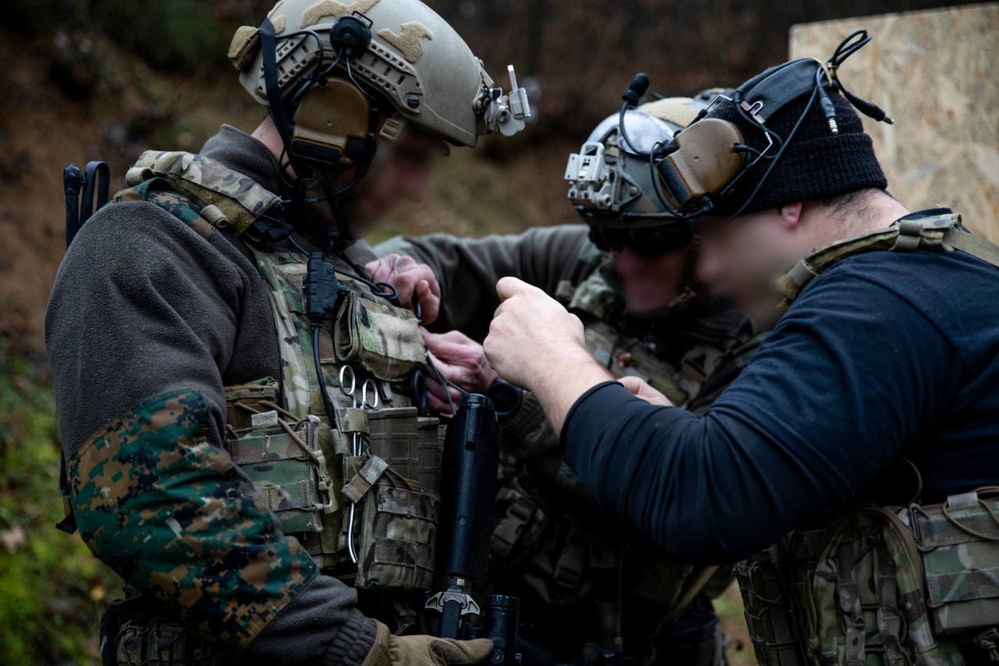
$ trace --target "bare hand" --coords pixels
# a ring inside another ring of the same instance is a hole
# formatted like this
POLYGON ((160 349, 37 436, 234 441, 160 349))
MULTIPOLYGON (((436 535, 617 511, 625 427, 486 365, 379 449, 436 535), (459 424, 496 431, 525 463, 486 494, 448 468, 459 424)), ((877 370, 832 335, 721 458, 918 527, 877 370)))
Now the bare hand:
POLYGON ((399 254, 391 254, 365 265, 372 281, 389 283, 397 290, 399 302, 405 307, 415 312, 415 303, 419 303, 422 310, 422 324, 427 325, 432 324, 439 315, 441 299, 440 287, 436 276, 430 266, 418 263, 413 258, 399 254))
POLYGON ((632 376, 625 376, 618 380, 629 392, 651 404, 661 406, 675 406, 666 396, 655 389, 642 379, 632 376))
MULTIPOLYGON (((485 393, 491 385, 499 376, 486 359, 482 346, 462 333, 455 331, 443 334, 435 334, 422 330, 423 336, 436 367, 448 382, 470 392, 485 393)), ((432 370, 426 376, 429 407, 440 413, 451 413, 446 390, 432 370)), ((459 391, 451 387, 450 394, 452 403, 456 404, 461 397, 459 391)))
POLYGON ((612 378, 609 373, 596 362, 587 350, 581 321, 542 291, 515 278, 507 277, 497 282, 497 292, 502 302, 496 312, 484 345, 485 354, 495 370, 508 381, 533 392, 541 403, 555 432, 560 432, 571 406, 589 389, 612 378))
POLYGON ((586 350, 582 324, 579 319, 541 290, 515 278, 507 277, 497 282, 497 292, 502 302, 494 315, 489 334, 484 343, 485 354, 495 370, 511 383, 532 390, 538 377, 546 373, 560 374, 572 371, 572 361, 591 358, 586 350))

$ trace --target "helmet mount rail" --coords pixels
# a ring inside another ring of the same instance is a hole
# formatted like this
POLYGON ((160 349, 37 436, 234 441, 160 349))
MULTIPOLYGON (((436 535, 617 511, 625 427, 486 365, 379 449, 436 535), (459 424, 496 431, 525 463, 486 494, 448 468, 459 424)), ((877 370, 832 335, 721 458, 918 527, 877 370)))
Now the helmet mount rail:
POLYGON ((508 67, 508 73, 510 80, 510 93, 504 93, 501 87, 494 87, 494 82, 486 76, 480 93, 474 104, 475 111, 483 120, 489 133, 500 133, 506 136, 512 136, 525 128, 527 118, 531 119, 531 110, 527 90, 518 84, 514 67, 511 63, 508 67))

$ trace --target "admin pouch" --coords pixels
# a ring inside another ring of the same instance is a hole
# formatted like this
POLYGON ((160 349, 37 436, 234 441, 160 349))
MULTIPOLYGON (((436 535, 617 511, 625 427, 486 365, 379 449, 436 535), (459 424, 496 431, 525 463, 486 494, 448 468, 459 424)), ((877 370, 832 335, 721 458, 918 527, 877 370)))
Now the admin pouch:
POLYGON ((908 511, 916 545, 921 555, 926 578, 927 604, 934 631, 940 635, 950 635, 968 630, 999 626, 999 487, 985 487, 972 492, 949 497, 946 503, 926 507, 912 506, 908 511))
POLYGON ((342 363, 358 362, 377 378, 386 381, 402 381, 426 361, 426 353, 419 330, 419 322, 411 312, 394 306, 388 303, 358 297, 356 293, 350 292, 343 298, 336 315, 333 334, 335 352, 337 360, 342 363))

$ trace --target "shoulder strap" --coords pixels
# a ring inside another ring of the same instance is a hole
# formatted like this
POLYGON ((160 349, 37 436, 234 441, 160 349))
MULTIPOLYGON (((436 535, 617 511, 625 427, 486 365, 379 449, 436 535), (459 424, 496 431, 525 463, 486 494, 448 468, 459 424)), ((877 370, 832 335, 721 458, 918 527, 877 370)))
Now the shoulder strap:
POLYGON ((799 262, 778 279, 778 288, 785 298, 780 307, 785 310, 812 279, 831 266, 847 257, 874 251, 909 251, 926 250, 947 252, 957 250, 962 251, 999 268, 999 247, 988 240, 971 234, 961 223, 961 216, 947 209, 938 209, 934 214, 903 218, 886 229, 836 243, 820 250, 799 262))
POLYGON ((211 223, 216 226, 229 225, 242 235, 257 219, 281 204, 281 197, 264 188, 247 175, 235 171, 212 159, 192 153, 146 151, 126 174, 126 182, 131 188, 158 177, 165 180, 173 190, 185 195, 202 204, 211 223))
POLYGON ((594 271, 575 288, 569 301, 567 308, 573 312, 585 314, 599 321, 607 320, 612 314, 617 312, 619 299, 615 290, 607 281, 601 269, 594 271))
POLYGON ((989 240, 957 228, 947 229, 942 239, 944 246, 967 253, 994 266, 999 268, 999 246, 989 240))
POLYGON ((575 296, 577 289, 593 275, 602 272, 603 267, 607 265, 608 259, 604 253, 595 246, 589 236, 585 236, 580 246, 571 271, 568 275, 577 276, 571 279, 563 279, 558 282, 554 296, 564 306, 569 307, 575 296))

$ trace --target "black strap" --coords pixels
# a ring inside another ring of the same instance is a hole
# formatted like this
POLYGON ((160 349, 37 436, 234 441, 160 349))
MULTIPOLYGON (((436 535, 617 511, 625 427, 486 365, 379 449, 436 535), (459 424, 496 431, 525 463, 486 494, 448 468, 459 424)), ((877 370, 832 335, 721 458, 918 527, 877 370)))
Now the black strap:
POLYGON ((273 119, 282 138, 285 148, 290 159, 291 134, 283 99, 281 95, 277 79, 276 54, 276 34, 274 26, 270 19, 265 19, 260 28, 261 43, 265 91, 273 119))

